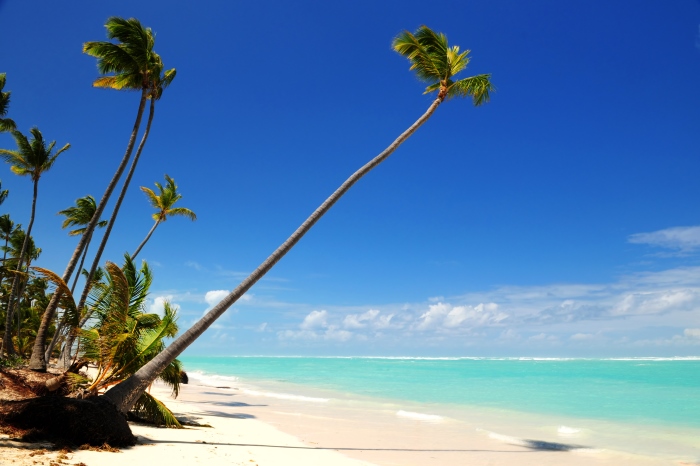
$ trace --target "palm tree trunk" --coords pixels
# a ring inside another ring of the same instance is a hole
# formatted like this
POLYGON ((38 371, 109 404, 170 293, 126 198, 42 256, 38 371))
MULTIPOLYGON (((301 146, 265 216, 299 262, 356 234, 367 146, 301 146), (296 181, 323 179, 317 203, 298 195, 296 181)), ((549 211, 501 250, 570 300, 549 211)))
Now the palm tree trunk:
POLYGON ((71 294, 73 294, 82 270, 83 270, 84 263, 86 258, 89 246, 92 237, 93 231, 92 233, 91 231, 90 236, 87 240, 82 256, 81 261, 78 267, 78 270, 75 276, 73 284, 71 288, 71 294))
MULTIPOLYGON (((129 186, 131 180, 143 149, 149 134, 154 114, 155 104, 155 98, 151 98, 148 121, 143 135, 119 196, 117 200, 112 214, 97 252, 94 259, 87 278, 87 284, 91 281, 98 266, 103 252, 117 217, 119 210, 129 186)), ((77 308, 79 312, 83 309, 86 301, 89 289, 86 286, 83 291, 77 308)))
MULTIPOLYGON (((110 198, 130 159, 140 125, 148 94, 148 89, 143 89, 136 118, 125 153, 102 198, 99 203, 93 216, 79 242, 67 266, 62 278, 65 283, 69 281, 80 257, 88 237, 94 230, 110 198)), ((34 345, 30 361, 29 368, 39 372, 46 372, 46 362, 44 358, 44 352, 47 330, 54 315, 62 294, 56 291, 43 315, 34 345)))
POLYGON ((112 388, 103 396, 121 412, 126 413, 131 410, 138 399, 163 370, 192 343, 276 264, 356 182, 387 158, 430 117, 441 103, 443 99, 438 97, 418 120, 404 132, 387 148, 353 174, 304 221, 301 226, 250 275, 242 283, 191 327, 154 358, 126 380, 112 388))
POLYGON ((160 218, 153 226, 150 230, 146 237, 138 247, 134 253, 132 254, 131 259, 134 260, 139 253, 140 251, 145 245, 159 224, 160 222, 160 218))
POLYGON ((14 294, 19 288, 19 273, 21 272, 23 260, 26 253, 31 236, 31 232, 35 216, 36 204, 38 193, 38 178, 34 180, 32 206, 30 220, 25 236, 19 258, 18 257, 17 273, 14 278, 12 284, 8 304, 6 320, 6 330, 3 345, 8 356, 14 354, 14 348, 11 339, 11 331, 9 331, 14 311, 14 294))

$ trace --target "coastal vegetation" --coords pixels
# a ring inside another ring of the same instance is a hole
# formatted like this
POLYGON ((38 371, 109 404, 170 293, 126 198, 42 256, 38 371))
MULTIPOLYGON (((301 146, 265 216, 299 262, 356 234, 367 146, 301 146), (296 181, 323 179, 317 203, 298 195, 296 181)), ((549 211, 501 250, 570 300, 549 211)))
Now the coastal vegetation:
MULTIPOLYGON (((90 194, 76 200, 74 206, 58 212, 66 217, 62 227, 80 227, 68 232, 79 240, 62 275, 44 268, 31 266, 42 251, 33 244, 31 231, 34 220, 39 178, 70 145, 54 151, 55 142, 46 144, 38 128, 31 129, 32 139, 27 139, 6 116, 9 106, 9 91, 0 93, 0 131, 12 131, 18 150, 1 149, 0 154, 18 175, 30 175, 34 183, 34 195, 28 226, 25 231, 7 215, 0 217, 0 233, 5 244, 0 280, 4 362, 0 365, 16 364, 17 356, 26 357, 31 353, 28 368, 43 374, 53 357, 61 372, 46 378, 44 391, 71 399, 76 413, 110 409, 171 427, 178 427, 179 423, 165 405, 146 391, 156 379, 164 380, 177 395, 183 368, 176 358, 274 266, 354 184, 385 160, 432 116, 441 104, 452 98, 469 97, 476 107, 488 102, 494 89, 488 73, 457 79, 469 62, 469 51, 449 44, 445 35, 422 25, 416 32, 403 31, 393 41, 392 48, 409 61, 411 70, 426 84, 425 94, 435 93, 435 97, 425 112, 384 150, 352 174, 248 277, 190 328, 178 336, 177 309, 166 302, 162 315, 146 312, 145 304, 153 277, 145 261, 139 268, 134 261, 159 225, 175 215, 197 220, 192 210, 174 205, 182 198, 174 179, 165 174, 165 184, 155 183, 156 190, 140 187, 155 211, 153 226, 131 255, 126 253, 121 267, 110 261, 102 262, 102 256, 150 132, 157 102, 176 76, 175 69, 165 69, 161 57, 154 51, 155 33, 137 20, 112 17, 105 24, 108 41, 85 42, 83 52, 96 59, 100 76, 93 83, 93 87, 139 92, 139 100, 135 119, 124 154, 98 203, 90 194), (83 268, 96 227, 104 227, 104 232, 88 270, 83 268), (130 166, 108 220, 102 220, 105 209, 131 160, 130 166), (85 278, 82 290, 77 295, 76 286, 80 274, 85 278), (141 129, 147 101, 150 109, 145 126, 141 129), (132 159, 139 131, 142 137, 132 159)), ((9 415, 0 413, 0 423, 18 419, 18 409, 39 423, 47 421, 41 407, 57 410, 61 402, 30 401, 14 407, 9 415)), ((132 441, 119 426, 122 442, 132 441)), ((0 74, 0 92, 5 86, 5 74, 0 74)), ((90 431, 89 421, 80 430, 90 431)), ((105 440, 101 431, 99 441, 105 440)))

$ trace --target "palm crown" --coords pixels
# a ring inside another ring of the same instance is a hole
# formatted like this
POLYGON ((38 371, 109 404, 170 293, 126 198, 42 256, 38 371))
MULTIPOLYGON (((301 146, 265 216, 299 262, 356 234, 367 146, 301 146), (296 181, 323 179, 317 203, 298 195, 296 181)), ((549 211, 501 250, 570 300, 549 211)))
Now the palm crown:
POLYGON ((483 74, 457 80, 453 79, 458 73, 466 68, 469 62, 469 49, 461 52, 459 46, 449 46, 445 34, 437 33, 426 26, 422 26, 414 33, 405 30, 395 38, 392 44, 393 49, 410 60, 411 64, 410 70, 415 71, 419 79, 430 84, 426 87, 425 94, 438 90, 438 97, 441 101, 446 98, 471 96, 475 105, 480 105, 490 100, 490 92, 495 90, 490 81, 490 74, 483 74))
POLYGON ((140 90, 149 87, 149 80, 150 66, 153 60, 153 48, 155 40, 151 29, 143 27, 139 21, 134 18, 126 19, 118 17, 110 17, 105 24, 108 39, 116 39, 119 43, 114 43, 106 41, 92 41, 84 43, 83 52, 98 59, 97 67, 100 74, 111 75, 98 78, 92 83, 96 87, 106 87, 116 89, 140 90))
POLYGON ((166 183, 165 187, 157 182, 155 184, 159 194, 157 194, 149 188, 145 187, 140 188, 146 195, 150 203, 157 211, 153 215, 153 219, 157 222, 165 221, 170 216, 184 216, 192 220, 196 220, 196 214, 189 209, 180 207, 172 207, 176 202, 182 198, 181 194, 177 192, 177 186, 172 178, 165 174, 166 183))
POLYGON ((9 131, 17 129, 13 120, 8 118, 3 118, 7 113, 9 107, 10 101, 10 91, 2 92, 6 82, 6 73, 0 73, 0 132, 5 131, 9 131))
POLYGON ((118 90, 149 90, 149 98, 159 99, 164 88, 170 84, 175 76, 176 69, 164 71, 162 61, 159 55, 153 51, 155 39, 151 29, 143 27, 139 21, 134 18, 126 19, 118 17, 110 17, 105 24, 108 39, 116 39, 119 43, 114 43, 106 41, 93 41, 84 43, 83 52, 98 59, 98 71, 102 74, 109 75, 99 77, 93 82, 93 86, 118 90))
MULTIPOLYGON (((57 213, 66 217, 62 224, 63 229, 73 226, 84 226, 88 224, 94 215, 97 207, 95 199, 90 194, 76 200, 76 205, 60 211, 57 213)), ((68 231, 69 236, 81 235, 85 232, 86 228, 84 227, 68 231)), ((106 226, 107 222, 103 220, 97 223, 98 228, 106 226)))
POLYGON ((20 132, 15 130, 11 132, 19 149, 15 151, 4 149, 0 149, 0 157, 11 165, 11 170, 16 174, 24 176, 29 175, 36 183, 42 174, 50 169, 60 154, 70 148, 70 144, 67 144, 57 151, 52 153, 56 142, 53 141, 47 145, 41 133, 36 126, 30 130, 33 138, 30 140, 20 132))

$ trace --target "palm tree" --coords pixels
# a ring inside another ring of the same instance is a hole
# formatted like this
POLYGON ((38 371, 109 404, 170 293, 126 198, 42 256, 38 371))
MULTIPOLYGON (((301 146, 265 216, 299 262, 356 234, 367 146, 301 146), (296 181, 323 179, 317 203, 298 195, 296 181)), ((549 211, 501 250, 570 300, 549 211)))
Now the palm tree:
MULTIPOLYGON (((11 165, 11 171, 21 176, 30 176, 33 182, 33 196, 30 219, 27 229, 24 243, 18 259, 17 271, 21 271, 35 216, 39 180, 42 174, 51 168, 59 155, 70 148, 70 144, 67 144, 57 151, 53 152, 56 142, 52 141, 47 146, 39 129, 35 127, 30 130, 32 137, 31 141, 19 131, 13 130, 12 134, 18 147, 16 151, 0 149, 0 157, 11 165)), ((18 275, 14 278, 10 294, 10 302, 7 311, 9 317, 13 314, 13 296, 17 289, 18 275)), ((5 349, 11 352, 11 345, 7 345, 6 341, 5 349)))
MULTIPOLYGON (((2 266, 0 266, 0 289, 3 283, 6 273, 9 269, 7 261, 8 244, 14 231, 15 231, 21 227, 20 225, 15 225, 13 221, 10 218, 9 214, 0 215, 0 239, 4 239, 5 243, 2 249, 3 253, 2 266)), ((5 338, 0 344, 0 355, 3 355, 5 338)), ((6 327, 6 332, 10 329, 6 327)))
POLYGON ((193 221, 196 220, 196 214, 188 208, 178 207, 172 207, 183 196, 177 192, 177 186, 172 178, 165 174, 166 186, 164 187, 158 182, 155 183, 158 194, 149 188, 145 187, 140 188, 146 195, 150 203, 157 211, 153 216, 155 223, 148 233, 146 237, 131 256, 132 260, 135 259, 138 254, 144 246, 160 223, 166 221, 168 217, 175 216, 185 216, 193 221))
MULTIPOLYGON (((117 17, 110 17, 105 24, 108 39, 116 39, 118 43, 103 41, 86 42, 83 46, 83 52, 98 59, 97 66, 100 73, 106 75, 95 80, 92 86, 122 89, 139 89, 141 93, 136 119, 124 154, 118 167, 97 207, 95 215, 88 224, 63 274, 64 282, 69 281, 79 260, 85 244, 92 233, 129 161, 136 139, 149 93, 149 88, 154 41, 154 36, 150 28, 144 28, 136 18, 125 19, 117 17)), ((46 372, 46 362, 44 358, 44 346, 46 338, 46 331, 61 298, 61 293, 54 294, 42 318, 42 322, 29 365, 31 370, 46 372)))
POLYGON ((395 51, 409 59, 412 68, 420 79, 428 83, 426 93, 438 91, 437 96, 425 113, 387 148, 353 174, 305 220, 299 228, 250 275, 227 296, 157 356, 128 379, 110 390, 104 396, 123 413, 131 409, 144 391, 167 366, 193 342, 278 262, 345 193, 361 178, 387 158, 428 119, 446 98, 471 96, 476 107, 487 102, 493 87, 490 81, 490 75, 479 75, 455 81, 454 76, 468 65, 468 51, 460 52, 457 46, 448 47, 446 36, 422 26, 414 34, 405 31, 395 38, 392 45, 395 51))
MULTIPOLYGON (((175 77, 176 73, 175 69, 164 71, 162 61, 159 55, 154 52, 151 56, 151 61, 150 86, 148 98, 150 99, 150 107, 148 121, 143 135, 116 203, 108 225, 99 246, 88 275, 88 281, 90 281, 95 271, 99 265, 101 257, 114 225, 121 205, 125 196, 139 159, 148 137, 154 115, 155 107, 155 101, 160 99, 165 88, 169 86, 175 77)), ((83 308, 88 295, 88 290, 84 289, 78 304, 79 309, 83 308)), ((123 89, 120 87, 116 87, 114 82, 106 80, 103 83, 106 88, 112 83, 114 89, 123 89)))
POLYGON ((15 122, 11 119, 7 118, 3 118, 7 113, 9 109, 10 98, 11 92, 3 92, 3 89, 6 83, 6 73, 0 73, 0 132, 16 130, 15 122))
MULTIPOLYGON (((90 220, 94 217, 97 207, 95 199, 90 194, 76 200, 76 205, 60 211, 57 213, 66 217, 62 224, 63 229, 75 226, 82 226, 82 228, 78 228, 68 231, 69 236, 73 236, 84 235, 88 229, 84 226, 89 224, 90 220)), ((78 270, 82 270, 91 238, 90 236, 86 241, 81 260, 78 270)), ((107 225, 107 221, 103 220, 97 222, 96 227, 103 228, 107 225)), ((80 275, 77 273, 71 289, 73 293, 80 275)), ((90 233, 91 237, 94 231, 90 233)))
MULTIPOLYGON (((78 380, 77 384, 85 396, 95 396, 128 377, 165 348, 164 339, 174 337, 178 330, 176 308, 165 302, 163 317, 144 312, 150 286, 152 282, 152 274, 145 261, 138 271, 128 255, 122 268, 111 262, 106 263, 106 282, 91 292, 91 308, 94 312, 94 324, 91 328, 78 330, 80 344, 79 359, 95 365, 97 370, 92 380, 78 380)), ((171 427, 181 427, 171 412, 159 401, 145 392, 134 409, 138 415, 171 427)), ((47 270, 36 267, 33 269, 60 288, 65 288, 64 302, 71 311, 76 310, 75 302, 65 283, 58 276, 47 270)), ((176 396, 179 390, 181 363, 175 360, 159 377, 171 386, 176 396)))
MULTIPOLYGON (((84 226, 88 224, 93 217, 97 207, 94 197, 88 195, 76 200, 76 205, 60 211, 57 213, 66 217, 62 225, 63 229, 75 226, 82 226, 82 228, 78 228, 68 231, 69 236, 85 235, 86 228, 84 226)), ((64 315, 56 329, 45 353, 45 359, 48 361, 52 352, 60 337, 65 326, 67 316, 64 312, 64 315)), ((87 238, 78 269, 82 270, 89 246, 91 238, 87 238)), ((75 278, 71 287, 71 292, 73 293, 80 275, 76 274, 75 278)), ((102 228, 107 225, 107 221, 98 221, 97 227, 102 228)))
MULTIPOLYGON (((13 283, 18 291, 17 296, 21 297, 24 293, 24 289, 28 280, 28 271, 32 261, 36 260, 42 252, 41 248, 37 248, 32 237, 27 238, 25 231, 21 229, 21 225, 17 225, 12 231, 6 244, 2 249, 5 256, 9 255, 6 259, 6 269, 12 273, 18 281, 13 283), (20 254, 26 242, 26 249, 24 255, 26 259, 26 263, 21 270, 17 270, 20 254)), ((19 311, 21 299, 19 298, 17 307, 8 312, 5 317, 6 321, 6 331, 11 332, 11 323, 17 313, 17 335, 20 336, 20 323, 22 319, 19 311)), ((6 306, 9 311, 13 296, 10 292, 6 306)), ((8 346, 8 354, 11 354, 13 346, 8 346)), ((3 349, 7 342, 3 341, 3 349)))

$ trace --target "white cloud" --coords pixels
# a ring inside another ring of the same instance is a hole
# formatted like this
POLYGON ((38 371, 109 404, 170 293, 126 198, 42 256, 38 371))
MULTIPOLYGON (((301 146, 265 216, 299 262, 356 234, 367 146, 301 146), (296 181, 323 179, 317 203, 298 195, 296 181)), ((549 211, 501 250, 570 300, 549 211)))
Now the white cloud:
POLYGON ((674 227, 646 233, 639 233, 631 235, 628 239, 629 243, 642 244, 677 250, 681 252, 689 252, 700 248, 700 226, 690 226, 686 227, 674 227))
POLYGON ((208 304, 210 308, 216 305, 230 293, 230 291, 224 290, 210 290, 212 291, 207 291, 204 297, 205 302, 208 304))
POLYGON ((306 330, 310 329, 327 327, 328 325, 326 321, 328 314, 329 313, 325 310, 318 311, 314 310, 307 315, 302 322, 299 327, 306 330))
POLYGON ((167 295, 163 296, 158 296, 154 298, 152 303, 149 305, 148 310, 149 313, 157 314, 163 317, 164 311, 164 302, 167 301, 172 303, 173 295, 167 295))
POLYGON ((366 312, 362 314, 351 314, 346 316, 343 322, 344 328, 357 329, 366 327, 369 323, 374 321, 378 315, 380 311, 371 309, 366 312))
POLYGON ((688 338, 700 339, 700 328, 686 328, 684 331, 684 336, 688 338))
POLYGON ((418 330, 428 330, 440 327, 450 329, 461 327, 467 327, 469 328, 498 323, 507 318, 507 314, 498 311, 498 305, 494 303, 481 303, 475 306, 463 305, 465 306, 454 306, 448 303, 429 304, 429 310, 420 316, 419 321, 415 327, 418 330))
POLYGON ((575 333, 577 334, 573 334, 570 338, 570 340, 575 341, 584 341, 591 340, 595 338, 595 335, 590 333, 575 333))

